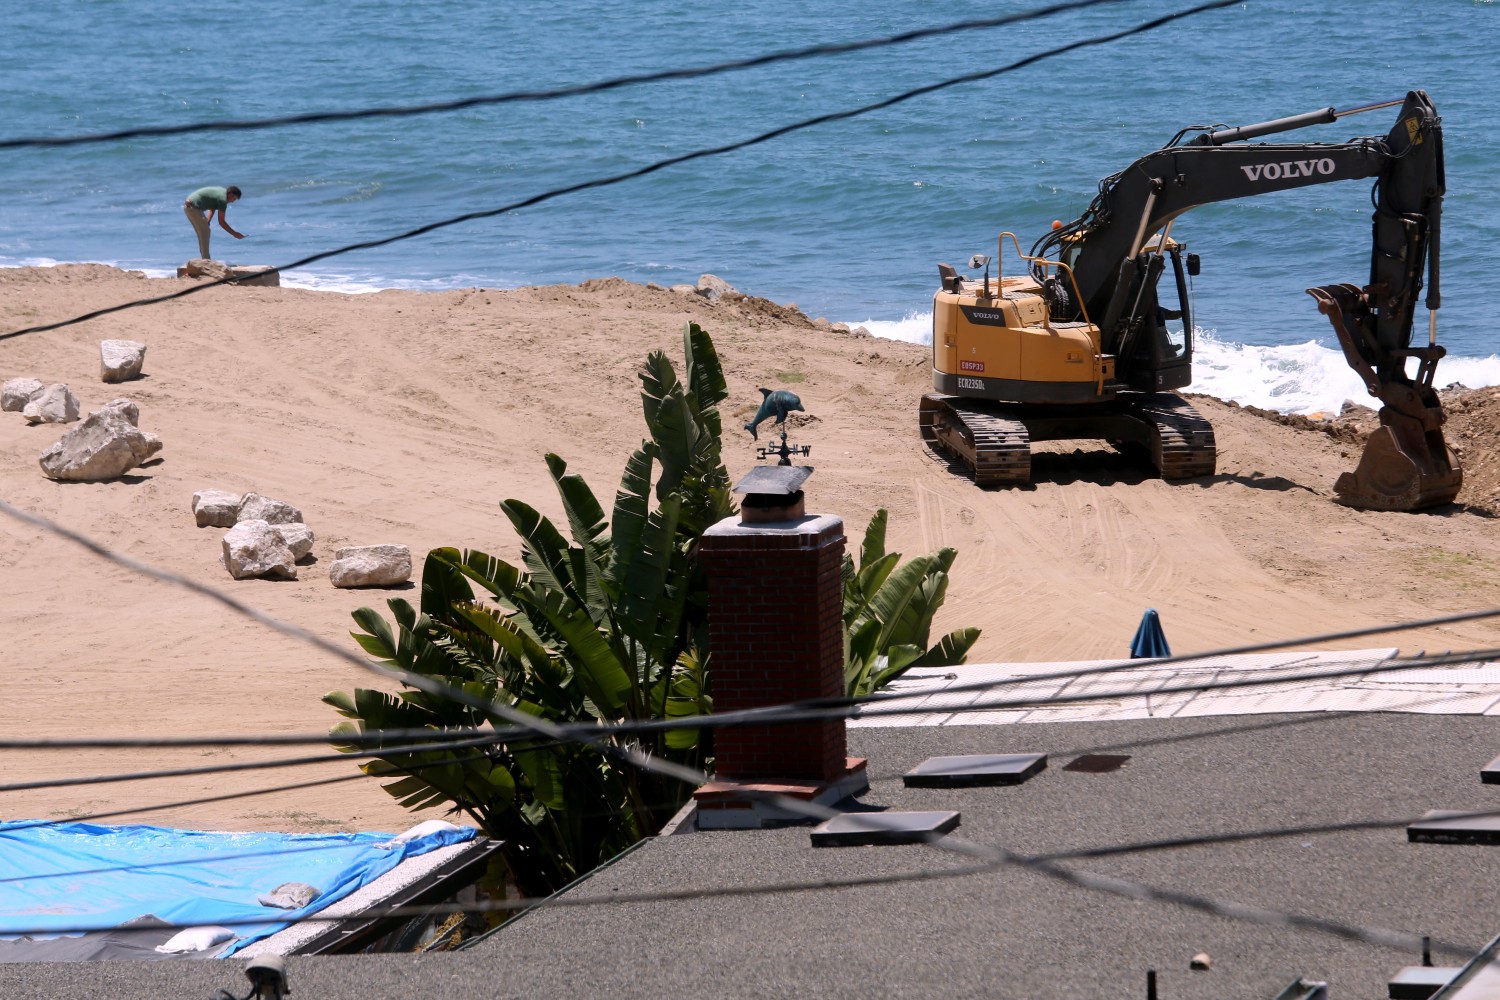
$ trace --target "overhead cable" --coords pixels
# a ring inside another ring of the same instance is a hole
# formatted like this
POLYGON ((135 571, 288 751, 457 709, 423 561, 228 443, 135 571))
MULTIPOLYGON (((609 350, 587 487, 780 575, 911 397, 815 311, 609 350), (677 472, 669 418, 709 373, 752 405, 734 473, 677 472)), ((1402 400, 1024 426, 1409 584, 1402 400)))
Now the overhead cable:
MULTIPOLYGON (((1385 929, 1361 927, 1327 919, 1251 906, 1078 871, 1055 863, 946 834, 923 836, 922 842, 938 849, 985 863, 1016 865, 1077 887, 1138 899, 1170 903, 1243 921, 1315 931, 1392 948, 1407 949, 1414 947, 1418 936, 1385 929)), ((75 542, 98 555, 150 577, 178 585, 209 597, 284 634, 293 635, 361 669, 492 713, 519 724, 530 724, 539 734, 562 739, 560 726, 519 712, 504 704, 482 702, 463 691, 405 671, 395 671, 360 658, 329 641, 271 617, 218 590, 114 552, 93 539, 0 501, 0 512, 75 542)), ((587 740, 577 741, 644 769, 698 785, 709 778, 703 772, 624 748, 587 740)), ((787 796, 741 789, 746 797, 766 799, 797 816, 822 821, 842 815, 831 807, 787 796)), ((419 907, 404 915, 417 916, 441 910, 419 907)), ((869 814, 876 824, 880 814, 869 814)), ((82 928, 77 933, 103 928, 82 928)))
MULTIPOLYGON (((1171 665, 1228 656, 1223 651, 1156 660, 1127 660, 1079 670, 978 680, 936 688, 878 692, 865 696, 808 700, 682 718, 558 724, 560 738, 615 737, 687 730, 794 724, 840 718, 881 718, 938 712, 951 715, 1180 694, 1210 693, 1499 661, 1500 647, 1455 653, 1348 661, 1323 669, 1312 669, 1306 660, 1262 667, 1254 674, 1229 668, 1215 669, 1213 679, 1172 685, 1118 687, 970 702, 936 708, 926 702, 932 697, 968 693, 979 695, 1007 687, 1027 687, 1045 681, 1086 679, 1122 670, 1154 670, 1171 665)), ((385 745, 360 753, 295 760, 219 765, 222 770, 242 770, 400 753, 431 752, 533 738, 533 731, 523 726, 493 728, 368 730, 363 733, 271 736, 59 738, 0 738, 0 749, 140 748, 339 743, 374 745, 400 739, 426 739, 424 745, 385 745)), ((1410 630, 1430 624, 1495 617, 1500 611, 1488 610, 1422 621, 1371 627, 1357 634, 1410 630)), ((1250 652, 1326 641, 1327 636, 1314 636, 1237 649, 1250 652)), ((78 780, 77 784, 174 775, 164 772, 143 773, 78 780)), ((182 772, 188 774, 213 773, 215 765, 182 772)), ((21 790, 21 786, 0 786, 0 791, 21 790)), ((45 781, 23 787, 50 787, 45 781)))
POLYGON ((1125 3, 1137 0, 1074 0, 1033 10, 991 18, 974 19, 851 42, 822 44, 700 66, 621 76, 600 81, 542 90, 527 90, 411 105, 395 105, 351 110, 314 112, 250 119, 235 119, 156 126, 143 126, 107 132, 62 136, 0 139, 0 149, 69 146, 214 131, 262 130, 295 125, 337 122, 383 117, 408 117, 514 103, 530 103, 581 96, 650 83, 700 78, 763 66, 894 46, 918 40, 1005 26, 1109 3, 1125 3))
MULTIPOLYGON (((622 173, 556 188, 495 208, 471 212, 418 227, 396 235, 351 244, 257 272, 262 275, 291 270, 350 252, 381 247, 465 222, 494 217, 584 191, 602 188, 653 174, 672 166, 741 150, 801 130, 862 115, 961 84, 976 82, 1025 68, 1040 61, 1086 47, 1101 45, 1146 32, 1199 13, 1243 4, 1244 0, 1212 0, 1192 8, 1172 13, 1127 29, 1060 46, 994 69, 964 75, 914 89, 859 108, 817 116, 729 144, 692 151, 622 173)), ((125 310, 175 300, 240 280, 234 276, 196 284, 173 293, 140 299, 100 309, 60 321, 0 333, 0 340, 63 328, 125 310)))

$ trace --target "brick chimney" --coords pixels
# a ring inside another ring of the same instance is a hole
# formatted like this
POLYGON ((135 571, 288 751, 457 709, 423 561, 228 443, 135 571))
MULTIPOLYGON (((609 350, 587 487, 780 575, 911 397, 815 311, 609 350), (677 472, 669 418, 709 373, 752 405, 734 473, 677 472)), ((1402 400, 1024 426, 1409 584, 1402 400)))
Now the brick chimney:
MULTIPOLYGON (((846 542, 840 517, 803 514, 800 491, 781 508, 747 501, 743 517, 727 517, 702 535, 700 554, 708 578, 712 690, 716 713, 844 695, 841 567, 846 542)), ((715 730, 715 780, 696 792, 699 827, 753 827, 797 818, 752 792, 773 792, 828 804, 867 788, 863 761, 846 758, 845 720, 837 718, 790 725, 730 727, 715 730)))

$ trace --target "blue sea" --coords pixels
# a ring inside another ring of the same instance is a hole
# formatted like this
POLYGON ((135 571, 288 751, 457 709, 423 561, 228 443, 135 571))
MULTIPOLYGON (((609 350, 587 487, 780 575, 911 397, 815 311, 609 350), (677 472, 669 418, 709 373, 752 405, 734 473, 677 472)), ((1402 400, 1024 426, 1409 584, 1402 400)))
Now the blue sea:
MULTIPOLYGON (((1003 229, 1028 246, 1053 220, 1077 217, 1104 178, 1194 124, 1246 124, 1332 106, 1342 109, 1426 89, 1443 116, 1448 170, 1439 341, 1449 348, 1438 383, 1500 384, 1495 303, 1500 300, 1500 6, 1490 0, 1365 0, 1355 3, 1249 0, 1106 45, 1091 47, 740 150, 286 273, 285 284, 350 292, 576 282, 606 274, 673 285, 713 272, 744 291, 903 340, 927 339, 937 263, 992 252, 1003 229)), ((163 276, 198 251, 180 203, 197 186, 238 184, 245 192, 228 217, 249 238, 237 243, 215 226, 214 256, 236 263, 278 264, 738 140, 1142 23, 1193 3, 1125 0, 1014 25, 699 79, 649 84, 578 97, 421 116, 0 152, 0 267, 96 260, 163 276)), ((435 101, 556 87, 1037 9, 1041 0, 934 3, 888 0, 848 4, 745 1, 719 8, 640 0, 583 0, 565 5, 421 0, 171 7, 154 0, 80 0, 72 3, 0 4, 0 139, 101 132, 125 128, 435 101)), ((1173 233, 1204 260, 1194 287, 1201 346, 1193 390, 1288 411, 1328 410, 1363 393, 1305 287, 1369 277, 1369 182, 1352 181, 1200 208, 1179 219, 1173 233)), ((1282 136, 1287 141, 1342 141, 1389 130, 1393 108, 1282 136)))

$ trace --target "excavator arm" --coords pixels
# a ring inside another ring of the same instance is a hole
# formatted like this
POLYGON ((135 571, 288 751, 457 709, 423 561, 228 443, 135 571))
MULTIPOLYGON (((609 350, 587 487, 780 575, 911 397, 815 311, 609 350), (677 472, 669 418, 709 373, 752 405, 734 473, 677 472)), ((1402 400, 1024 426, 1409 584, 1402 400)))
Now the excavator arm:
POLYGON ((1381 400, 1381 428, 1371 439, 1358 469, 1341 477, 1334 487, 1342 503, 1371 509, 1411 510, 1451 501, 1461 485, 1461 469, 1440 434, 1444 416, 1431 381, 1444 350, 1435 343, 1441 208, 1444 189, 1441 122, 1425 92, 1411 91, 1405 99, 1338 111, 1333 108, 1238 128, 1184 129, 1172 142, 1101 182, 1099 194, 1077 221, 1053 230, 1033 247, 1034 257, 1058 257, 1072 268, 1077 292, 1036 270, 1055 318, 1073 320, 1089 315, 1099 326, 1103 351, 1115 354, 1118 377, 1138 389, 1187 385, 1192 350, 1172 350, 1156 299, 1156 284, 1173 244, 1166 238, 1176 217, 1200 205, 1343 180, 1375 178, 1371 277, 1366 285, 1340 284, 1308 289, 1333 324, 1346 360, 1362 377, 1370 394, 1381 400), (1248 143, 1252 140, 1400 103, 1402 109, 1388 134, 1335 144, 1248 143), (1427 271, 1429 336, 1426 347, 1410 347, 1414 312, 1427 271), (1419 360, 1415 380, 1405 373, 1410 358, 1419 360))

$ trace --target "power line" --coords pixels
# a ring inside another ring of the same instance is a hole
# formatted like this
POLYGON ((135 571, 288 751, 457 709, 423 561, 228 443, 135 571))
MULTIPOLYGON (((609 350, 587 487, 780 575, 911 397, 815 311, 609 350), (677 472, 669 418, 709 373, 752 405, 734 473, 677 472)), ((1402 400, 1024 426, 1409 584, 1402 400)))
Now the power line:
MULTIPOLYGON (((1018 865, 1075 886, 1136 899, 1170 903, 1229 918, 1265 924, 1311 930, 1387 947, 1410 949, 1418 939, 1413 935, 1217 900, 1188 893, 1075 871, 1044 858, 1035 858, 1001 848, 977 844, 951 835, 924 836, 923 843, 989 864, 1018 865)), ((566 738, 558 725, 523 715, 500 703, 485 704, 461 691, 403 671, 393 671, 357 657, 332 643, 266 615, 219 591, 167 571, 156 569, 114 552, 94 540, 0 501, 0 511, 69 539, 107 559, 151 577, 199 592, 284 634, 306 636, 304 640, 364 670, 434 694, 440 694, 522 724, 530 723, 535 730, 553 738, 566 738)), ((704 773, 626 749, 579 741, 644 769, 699 784, 708 777, 704 773)), ((841 815, 829 807, 780 795, 744 791, 747 796, 770 800, 793 814, 820 821, 841 815)), ((389 911, 389 916, 418 916, 442 910, 418 907, 403 911, 389 911)), ((74 934, 107 928, 79 928, 74 934)))
MULTIPOLYGON (((494 737, 487 735, 467 739, 306 757, 257 761, 243 761, 194 767, 144 771, 0 784, 0 793, 180 777, 200 776, 245 771, 334 763, 349 760, 376 758, 383 754, 439 752, 495 744, 494 737)), ((441 767, 450 762, 439 761, 423 767, 441 767)), ((328 742, 337 742, 336 737, 330 737, 328 742)))
MULTIPOLYGON (((1458 653, 1367 661, 1325 670, 1300 669, 1300 664, 1276 664, 1251 675, 1170 686, 1136 686, 997 700, 979 700, 959 705, 898 704, 972 692, 981 694, 1001 688, 1033 685, 1041 681, 1088 678, 1121 670, 1142 670, 1231 655, 1223 652, 1187 655, 1171 659, 1125 661, 1088 669, 975 681, 936 689, 876 693, 862 697, 802 701, 687 718, 558 724, 561 738, 634 736, 671 731, 793 724, 839 718, 877 718, 916 714, 963 714, 1111 700, 1246 689, 1500 660, 1500 647, 1458 653)), ((206 766, 181 773, 206 775, 217 770, 253 769, 393 754, 430 752, 534 738, 530 728, 511 726, 485 730, 468 728, 449 730, 423 729, 371 730, 362 733, 270 736, 136 737, 38 739, 0 738, 0 749, 69 749, 142 748, 331 743, 383 744, 393 739, 427 739, 426 745, 382 745, 370 751, 288 761, 206 766)), ((1360 635, 1409 630, 1429 624, 1496 616, 1500 611, 1488 610, 1417 622, 1398 623, 1359 630, 1360 635)), ((1238 649, 1250 652, 1327 641, 1328 636, 1312 636, 1238 649)), ((166 772, 143 772, 135 774, 78 780, 82 783, 176 776, 166 772)), ((0 786, 0 791, 23 790, 23 786, 0 786)), ((24 788, 50 787, 39 781, 24 788)), ((1243 673, 1227 667, 1214 672, 1243 673)))
POLYGON ((48 137, 25 137, 0 140, 0 150, 33 147, 57 147, 214 131, 258 130, 305 124, 347 121, 381 117, 405 117, 524 102, 537 102, 587 95, 649 83, 701 78, 767 65, 889 47, 919 40, 1009 25, 1109 3, 1122 3, 1134 0, 1075 0, 1025 12, 993 18, 974 19, 851 42, 823 44, 701 66, 622 76, 594 82, 544 90, 520 91, 412 105, 393 105, 352 110, 316 112, 251 119, 235 119, 162 126, 145 126, 101 133, 48 137))
MULTIPOLYGON (((418 227, 396 235, 360 242, 317 253, 260 273, 268 274, 291 270, 350 252, 381 247, 465 222, 490 218, 587 190, 599 189, 653 174, 672 166, 741 150, 801 130, 862 115, 961 84, 977 82, 1021 69, 1040 61, 1083 48, 1101 45, 1146 32, 1195 14, 1242 4, 1245 0, 1212 0, 1195 7, 1169 14, 1127 29, 1060 46, 995 69, 976 72, 917 88, 859 108, 817 116, 729 144, 692 151, 619 174, 555 188, 497 208, 471 212, 418 227)), ((240 279, 231 277, 193 285, 173 293, 122 303, 60 321, 28 327, 0 334, 0 340, 63 328, 128 309, 172 301, 222 285, 235 283, 240 279)))

